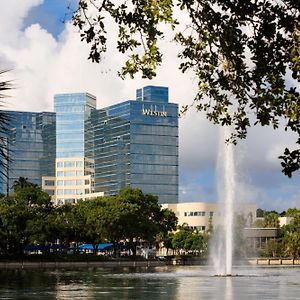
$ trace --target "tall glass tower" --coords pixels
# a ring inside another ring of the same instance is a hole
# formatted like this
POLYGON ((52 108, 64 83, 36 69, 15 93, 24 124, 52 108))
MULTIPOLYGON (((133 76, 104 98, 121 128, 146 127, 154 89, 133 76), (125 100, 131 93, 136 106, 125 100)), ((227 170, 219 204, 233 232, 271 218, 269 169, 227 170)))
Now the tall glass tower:
POLYGON ((74 93, 70 94, 59 94, 54 96, 54 109, 56 113, 56 158, 78 157, 82 157, 86 156, 86 146, 85 142, 89 134, 88 129, 89 129, 91 109, 92 110, 96 108, 96 97, 87 93, 74 93))
POLYGON ((159 203, 178 203, 178 104, 168 103, 168 87, 147 86, 136 91, 136 100, 131 100, 99 110, 92 112, 92 122, 94 130, 95 176, 95 190, 115 195, 123 186, 130 186, 139 188, 145 193, 149 193, 159 196, 159 203))
POLYGON ((91 127, 91 111, 96 108, 96 97, 87 93, 74 93, 70 94, 59 94, 54 96, 54 107, 56 114, 56 178, 43 178, 43 188, 49 192, 53 190, 55 204, 75 203, 80 199, 86 198, 84 196, 94 192, 94 168, 93 149, 89 143, 93 141, 91 127))

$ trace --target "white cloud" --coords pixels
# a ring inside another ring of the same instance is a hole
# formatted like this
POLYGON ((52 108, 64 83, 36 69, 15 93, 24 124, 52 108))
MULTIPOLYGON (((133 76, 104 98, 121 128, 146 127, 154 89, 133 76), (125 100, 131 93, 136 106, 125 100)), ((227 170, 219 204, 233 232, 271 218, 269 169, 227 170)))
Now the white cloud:
POLYGON ((31 8, 40 4, 44 1, 42 0, 21 0, 23 1, 16 0, 12 0, 8 1, 2 0, 1 6, 0 31, 0 41, 2 45, 8 44, 17 48, 20 46, 20 41, 23 39, 21 30, 22 28, 24 19, 31 8))

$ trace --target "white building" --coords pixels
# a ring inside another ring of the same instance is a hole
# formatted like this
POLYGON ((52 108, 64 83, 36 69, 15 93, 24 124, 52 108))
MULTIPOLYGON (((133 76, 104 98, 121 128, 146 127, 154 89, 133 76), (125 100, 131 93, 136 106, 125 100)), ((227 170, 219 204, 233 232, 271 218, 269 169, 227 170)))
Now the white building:
MULTIPOLYGON (((183 203, 171 204, 163 204, 162 207, 167 208, 173 211, 176 215, 178 219, 178 225, 182 225, 185 224, 191 228, 196 229, 200 231, 204 231, 208 229, 210 225, 216 225, 222 214, 221 207, 219 203, 198 202, 181 202, 183 203)), ((238 209, 236 209, 236 212, 243 215, 246 219, 249 225, 254 221, 256 214, 256 204, 250 203, 246 203, 248 204, 239 205, 238 209)))
POLYGON ((42 189, 52 196, 52 200, 55 205, 67 204, 68 203, 76 203, 80 200, 84 200, 94 198, 101 196, 105 196, 103 192, 95 193, 94 184, 94 165, 93 160, 87 158, 81 157, 74 157, 70 158, 56 158, 56 177, 42 177, 42 189))

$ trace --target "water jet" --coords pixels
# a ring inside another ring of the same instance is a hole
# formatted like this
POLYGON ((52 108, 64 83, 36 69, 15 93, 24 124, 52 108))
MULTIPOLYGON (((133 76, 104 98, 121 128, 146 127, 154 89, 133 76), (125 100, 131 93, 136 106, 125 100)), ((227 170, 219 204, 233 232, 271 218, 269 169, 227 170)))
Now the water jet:
POLYGON ((219 180, 218 188, 219 196, 219 213, 220 211, 219 221, 214 232, 213 244, 211 245, 212 251, 211 257, 214 265, 214 269, 218 276, 232 276, 233 245, 233 220, 234 212, 235 190, 236 181, 235 178, 234 149, 234 145, 230 143, 225 143, 225 140, 229 138, 231 133, 230 127, 223 127, 221 130, 219 152, 218 166, 219 172, 218 176, 219 180))

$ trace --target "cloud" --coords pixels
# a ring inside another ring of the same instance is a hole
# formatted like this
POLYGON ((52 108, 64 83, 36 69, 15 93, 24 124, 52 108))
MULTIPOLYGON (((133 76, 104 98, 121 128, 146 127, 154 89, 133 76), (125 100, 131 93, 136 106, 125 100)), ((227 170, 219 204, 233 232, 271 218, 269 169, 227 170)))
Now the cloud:
POLYGON ((0 31, 0 39, 2 46, 8 44, 15 47, 19 47, 22 39, 22 34, 21 27, 22 29, 24 19, 30 10, 35 6, 42 4, 43 0, 25 0, 21 1, 17 0, 11 0, 4 3, 6 4, 1 6, 0 31))
MULTIPOLYGON (((94 64, 87 60, 89 50, 87 45, 81 42, 77 31, 72 25, 67 23, 59 36, 53 37, 46 28, 42 28, 40 24, 31 24, 27 27, 24 21, 31 9, 41 4, 43 0, 10 0, 2 7, 0 22, 0 58, 1 68, 12 68, 10 75, 17 87, 12 93, 13 98, 9 100, 11 109, 32 111, 53 110, 53 95, 57 93, 87 91, 97 96, 98 108, 103 107, 126 100, 135 98, 135 90, 148 84, 169 86, 170 101, 183 105, 192 103, 197 90, 197 81, 192 73, 182 74, 178 69, 179 61, 176 56, 179 48, 172 43, 170 36, 166 34, 166 39, 162 44, 165 61, 158 71, 157 77, 152 81, 142 79, 138 76, 133 80, 123 80, 116 76, 126 58, 113 48, 116 38, 115 26, 109 26, 113 42, 109 44, 109 50, 105 55, 105 60, 99 64, 94 64)), ((277 157, 285 146, 292 143, 292 136, 281 130, 274 132, 270 129, 256 127, 250 130, 246 141, 240 141, 236 151, 235 161, 238 169, 239 195, 247 200, 256 201, 259 207, 266 208, 270 207, 287 208, 290 203, 295 206, 298 198, 299 175, 288 181, 280 172, 280 166, 277 157), (289 193, 284 189, 289 186, 289 193)), ((180 161, 180 199, 188 201, 212 201, 216 199, 216 180, 215 169, 219 150, 219 140, 218 127, 208 122, 205 118, 204 113, 197 113, 193 107, 186 115, 180 118, 179 139, 180 161)))

